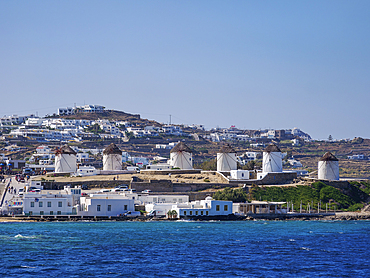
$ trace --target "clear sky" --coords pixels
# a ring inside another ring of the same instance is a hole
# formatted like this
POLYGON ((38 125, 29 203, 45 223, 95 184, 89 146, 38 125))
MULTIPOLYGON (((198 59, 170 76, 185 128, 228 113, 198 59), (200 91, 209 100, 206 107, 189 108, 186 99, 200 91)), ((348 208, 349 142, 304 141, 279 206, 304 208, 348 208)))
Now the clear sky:
POLYGON ((370 1, 300 1, 101 1, 29 1, 1 0, 0 5, 0 116, 13 114, 24 115, 38 112, 38 115, 52 114, 60 107, 87 104, 97 104, 131 113, 140 113, 142 117, 168 123, 170 113, 173 123, 204 124, 207 128, 236 126, 247 129, 271 128, 278 129, 298 127, 316 139, 325 139, 331 134, 335 139, 361 137, 370 138, 370 92, 370 1))

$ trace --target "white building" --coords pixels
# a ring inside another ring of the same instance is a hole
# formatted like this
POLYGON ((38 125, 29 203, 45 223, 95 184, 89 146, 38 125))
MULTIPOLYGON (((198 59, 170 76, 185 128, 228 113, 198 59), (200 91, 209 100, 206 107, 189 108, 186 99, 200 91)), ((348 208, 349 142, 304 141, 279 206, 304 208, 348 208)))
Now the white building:
POLYGON ((318 179, 329 180, 339 180, 339 161, 332 153, 328 152, 324 154, 324 156, 319 160, 318 165, 318 179))
POLYGON ((90 176, 97 175, 98 173, 97 169, 95 167, 91 166, 79 166, 76 173, 79 176, 90 176))
POLYGON ((146 204, 145 207, 146 211, 157 216, 166 216, 169 210, 176 210, 178 218, 190 217, 205 216, 224 216, 232 214, 232 201, 224 201, 214 200, 210 197, 206 197, 206 199, 204 200, 182 203, 160 203, 146 204))
POLYGON ((55 193, 25 193, 23 200, 23 214, 28 215, 76 215, 78 211, 79 200, 81 193, 81 188, 76 188, 64 187, 63 191, 55 193))
POLYGON ((173 168, 188 169, 193 169, 193 167, 192 152, 190 148, 182 142, 179 142, 170 152, 170 159, 169 163, 173 168))
POLYGON ((55 159, 55 173, 75 173, 77 169, 77 163, 76 152, 71 148, 67 145, 65 145, 59 149, 56 150, 55 159))
POLYGON ((250 178, 250 171, 248 170, 231 170, 230 173, 231 179, 240 180, 245 180, 250 178))
POLYGON ((109 170, 107 171, 118 170, 122 170, 122 151, 113 143, 111 143, 103 152, 103 170, 109 170))
POLYGON ((263 158, 262 171, 263 173, 278 172, 282 172, 282 156, 281 151, 275 144, 271 144, 266 147, 266 148, 263 153, 263 158))
POLYGON ((226 171, 237 170, 237 161, 236 152, 229 144, 225 144, 219 151, 217 154, 217 171, 221 171, 219 172, 226 171))
MULTIPOLYGON (((118 194, 90 194, 90 196, 82 196, 80 199, 80 208, 79 215, 84 216, 117 216, 122 215, 128 212, 135 214, 134 200, 134 199, 118 194)), ((141 214, 138 211, 136 214, 141 214)))

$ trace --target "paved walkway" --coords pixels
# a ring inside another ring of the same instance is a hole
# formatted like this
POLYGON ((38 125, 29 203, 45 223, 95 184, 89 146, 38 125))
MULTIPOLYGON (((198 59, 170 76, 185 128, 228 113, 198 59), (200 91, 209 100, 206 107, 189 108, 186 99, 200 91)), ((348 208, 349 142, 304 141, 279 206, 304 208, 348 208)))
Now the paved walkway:
POLYGON ((14 176, 9 177, 11 178, 7 178, 5 184, 1 182, 2 187, 0 201, 0 215, 2 211, 5 212, 7 211, 8 203, 14 196, 18 197, 18 193, 20 188, 24 188, 26 184, 26 183, 17 182, 14 176), (10 190, 8 189, 13 188, 13 190, 8 191, 10 190))

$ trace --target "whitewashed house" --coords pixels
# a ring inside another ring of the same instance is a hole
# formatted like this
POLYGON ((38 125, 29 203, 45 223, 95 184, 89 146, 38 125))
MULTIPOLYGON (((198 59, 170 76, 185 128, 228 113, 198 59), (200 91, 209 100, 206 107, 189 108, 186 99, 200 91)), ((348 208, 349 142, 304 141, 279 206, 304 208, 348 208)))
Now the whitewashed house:
POLYGON ((23 201, 23 214, 26 215, 76 215, 78 211, 79 200, 81 193, 81 188, 76 188, 64 187, 64 190, 56 193, 37 193, 29 192, 24 194, 23 201))
POLYGON ((80 209, 78 214, 82 216, 117 216, 122 215, 129 212, 133 215, 140 215, 140 212, 135 212, 134 199, 122 195, 116 194, 90 194, 90 196, 82 196, 80 199, 80 209))

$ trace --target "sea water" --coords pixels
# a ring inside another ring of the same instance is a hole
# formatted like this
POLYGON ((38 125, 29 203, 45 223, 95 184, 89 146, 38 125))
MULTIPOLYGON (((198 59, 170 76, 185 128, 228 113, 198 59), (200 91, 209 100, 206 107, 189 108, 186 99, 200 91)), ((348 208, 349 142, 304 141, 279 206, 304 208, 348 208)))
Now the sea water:
POLYGON ((156 222, 100 222, 0 223, 0 277, 370 277, 370 221, 251 221, 229 222, 156 222))

